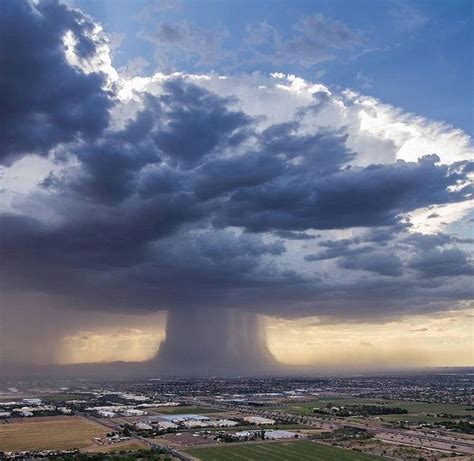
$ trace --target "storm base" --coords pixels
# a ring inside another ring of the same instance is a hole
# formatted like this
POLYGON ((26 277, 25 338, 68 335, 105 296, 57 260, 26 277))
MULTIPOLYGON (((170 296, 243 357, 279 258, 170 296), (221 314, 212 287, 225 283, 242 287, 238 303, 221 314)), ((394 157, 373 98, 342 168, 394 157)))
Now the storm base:
POLYGON ((185 309, 168 312, 166 338, 161 344, 156 360, 159 373, 169 374, 201 376, 208 375, 258 375, 272 373, 277 369, 278 363, 274 358, 267 347, 265 333, 259 318, 256 314, 230 309, 185 309))

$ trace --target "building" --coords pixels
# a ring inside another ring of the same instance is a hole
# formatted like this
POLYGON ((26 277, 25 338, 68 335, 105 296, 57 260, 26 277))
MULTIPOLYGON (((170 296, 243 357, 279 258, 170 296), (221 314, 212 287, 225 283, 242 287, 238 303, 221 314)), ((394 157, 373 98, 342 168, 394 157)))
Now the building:
POLYGON ((39 405, 42 403, 41 399, 37 398, 24 398, 26 399, 22 399, 22 402, 29 405, 39 405))
POLYGON ((174 429, 178 428, 178 425, 172 422, 166 421, 159 421, 158 424, 159 429, 166 430, 170 429, 174 429))
POLYGON ((275 424, 275 420, 258 416, 247 416, 242 419, 247 422, 257 425, 271 425, 275 424))
POLYGON ((143 422, 137 422, 136 424, 135 422, 135 427, 140 430, 153 430, 153 427, 143 422))
POLYGON ((141 410, 137 409, 126 409, 122 411, 122 415, 125 416, 143 416, 147 414, 146 411, 141 410))
POLYGON ((234 436, 238 438, 244 438, 253 436, 255 431, 237 431, 239 432, 235 432, 234 436))
POLYGON ((117 414, 109 410, 105 410, 99 409, 101 410, 97 410, 97 412, 101 417, 110 418, 117 416, 115 415, 117 414))
POLYGON ((177 423, 183 422, 189 420, 202 421, 206 421, 210 419, 209 417, 197 414, 183 414, 181 415, 163 415, 160 417, 164 420, 171 421, 177 423))
POLYGON ((297 438, 298 434, 297 433, 283 430, 273 430, 269 431, 266 431, 264 435, 264 439, 275 440, 282 439, 297 438))
POLYGON ((182 423, 186 428, 190 429, 208 427, 206 426, 212 425, 209 421, 205 420, 195 420, 191 419, 189 420, 183 421, 182 423))
POLYGON ((232 427, 237 425, 239 424, 235 421, 225 419, 221 419, 216 421, 216 426, 219 427, 232 427))

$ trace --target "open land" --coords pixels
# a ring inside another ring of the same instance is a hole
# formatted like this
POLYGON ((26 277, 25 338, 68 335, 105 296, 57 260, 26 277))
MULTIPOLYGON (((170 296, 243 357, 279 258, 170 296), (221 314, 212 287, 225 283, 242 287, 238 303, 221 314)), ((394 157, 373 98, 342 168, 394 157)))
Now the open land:
POLYGON ((312 442, 297 441, 293 442, 263 443, 248 445, 189 449, 185 451, 200 460, 205 461, 267 461, 269 460, 282 461, 363 461, 382 460, 383 458, 351 451, 312 442))
POLYGON ((473 374, 471 368, 453 372, 324 378, 199 378, 80 381, 64 380, 59 383, 47 380, 0 381, 0 449, 8 460, 44 458, 55 460, 111 459, 115 456, 127 458, 123 453, 134 453, 138 456, 145 449, 153 459, 210 460, 330 460, 362 460, 387 459, 409 461, 465 460, 474 458, 474 408, 472 404, 472 390, 473 374))
POLYGON ((16 422, 4 424, 0 424, 0 451, 48 450, 49 449, 64 450, 76 448, 86 448, 94 445, 94 437, 103 437, 107 432, 107 428, 99 424, 80 417, 60 417, 54 418, 42 419, 30 421, 16 422))

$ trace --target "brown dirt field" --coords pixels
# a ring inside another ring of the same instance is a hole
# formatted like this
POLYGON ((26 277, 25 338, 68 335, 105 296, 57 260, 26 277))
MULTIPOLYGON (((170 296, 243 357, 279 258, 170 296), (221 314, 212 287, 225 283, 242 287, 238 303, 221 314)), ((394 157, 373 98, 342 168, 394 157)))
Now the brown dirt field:
POLYGON ((36 450, 82 448, 89 447, 94 444, 93 437, 104 437, 108 431, 106 428, 98 424, 79 417, 64 417, 41 418, 35 418, 35 420, 26 420, 20 423, 16 422, 7 424, 0 425, 0 451, 17 451, 36 450))
POLYGON ((143 449, 147 449, 149 447, 144 443, 137 440, 131 440, 129 441, 121 442, 113 444, 105 445, 97 445, 84 451, 90 452, 97 453, 109 453, 121 451, 130 451, 143 449))
POLYGON ((210 441, 201 437, 194 437, 191 432, 183 432, 179 435, 173 433, 165 434, 154 439, 159 443, 165 445, 179 448, 180 447, 192 447, 200 445, 205 444, 213 443, 214 441, 210 441))
POLYGON ((56 415, 58 416, 54 416, 20 417, 14 417, 9 419, 7 423, 13 423, 17 424, 28 423, 38 422, 53 421, 59 422, 60 421, 66 421, 71 419, 71 416, 61 415, 56 415))

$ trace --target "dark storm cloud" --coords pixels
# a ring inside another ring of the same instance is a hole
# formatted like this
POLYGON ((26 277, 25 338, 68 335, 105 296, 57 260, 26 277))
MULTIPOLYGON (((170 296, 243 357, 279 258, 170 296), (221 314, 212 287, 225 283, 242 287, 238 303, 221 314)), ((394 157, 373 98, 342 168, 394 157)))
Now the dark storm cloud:
MULTIPOLYGON (((89 36, 94 23, 57 2, 41 2, 35 13, 26 2, 2 2, 1 31, 19 49, 1 44, 1 57, 7 64, 1 78, 2 110, 10 111, 0 138, 3 160, 34 150, 40 156, 57 145, 57 167, 29 197, 31 214, 0 213, 0 289, 49 295, 49 303, 89 309, 178 309, 225 306, 288 316, 322 313, 327 316, 369 315, 380 311, 405 312, 410 305, 424 309, 436 297, 440 306, 467 295, 468 290, 450 283, 448 287, 431 283, 429 263, 435 262, 436 272, 454 276, 469 274, 468 261, 454 247, 454 238, 409 236, 406 213, 422 207, 466 201, 471 191, 459 185, 466 182, 466 165, 444 166, 435 155, 417 161, 355 167, 350 165, 357 154, 347 147, 347 135, 343 130, 311 129, 301 124, 300 110, 293 121, 262 127, 263 121, 243 113, 235 100, 221 97, 183 78, 170 78, 160 85, 159 96, 143 95, 137 103, 141 108, 120 128, 108 128, 108 111, 116 98, 103 91, 104 76, 84 73, 66 63, 62 38, 69 29, 76 36, 78 57, 86 59, 95 53, 97 45, 89 36), (360 237, 316 241, 312 231, 349 229, 355 227, 368 228, 360 237), (318 272, 318 261, 326 260, 340 272, 350 269, 353 280, 330 279, 318 272), (295 271, 290 246, 310 245, 303 273, 295 271), (409 273, 421 276, 404 278, 403 263, 409 273), (448 264, 436 262, 446 256, 448 264)), ((296 36, 281 49, 307 49, 311 43, 345 49, 354 37, 341 25, 317 17, 300 22, 296 36)), ((181 40, 180 31, 168 30, 166 37, 169 42, 181 40)))
MULTIPOLYGON (((338 295, 350 309, 373 306, 391 294, 386 304, 396 304, 412 291, 418 297, 420 288, 389 284, 385 276, 402 276, 402 263, 394 249, 403 244, 413 258, 415 246, 429 245, 425 237, 407 236, 403 213, 436 203, 449 203, 464 200, 468 190, 449 190, 465 177, 440 164, 434 155, 413 163, 400 162, 366 167, 347 167, 355 154, 347 148, 345 133, 322 130, 314 133, 302 132, 298 121, 275 125, 258 132, 258 121, 232 108, 234 101, 219 97, 180 78, 165 83, 161 97, 144 96, 142 109, 119 130, 107 130, 97 140, 78 142, 67 151, 79 164, 49 177, 43 184, 51 194, 45 204, 59 214, 59 221, 49 224, 36 219, 2 214, 0 247, 2 287, 44 291, 71 298, 70 305, 131 309, 184 308, 188 306, 233 306, 266 311, 291 309, 302 314, 318 309, 338 314, 333 305, 338 295), (349 228, 355 226, 374 228, 357 238, 320 241, 318 251, 305 256, 306 261, 333 260, 338 268, 372 273, 379 287, 358 300, 347 294, 359 286, 327 282, 317 275, 302 275, 284 267, 285 243, 274 239, 312 240, 309 230, 349 228), (248 232, 241 234, 228 230, 231 225, 248 232), (268 241, 258 233, 274 233, 268 241)), ((438 237, 440 246, 454 242, 438 237)), ((420 272, 413 262, 409 269, 420 272)))
POLYGON ((359 238, 358 242, 362 241, 371 243, 375 243, 379 245, 385 245, 392 240, 398 235, 402 234, 407 231, 410 226, 411 225, 407 223, 402 222, 391 226, 387 226, 375 228, 372 228, 367 231, 359 238))
POLYGON ((182 173, 165 166, 163 167, 159 167, 151 168, 143 172, 140 178, 140 181, 137 187, 139 195, 144 198, 148 198, 162 194, 173 194, 185 188, 186 176, 182 173))
MULTIPOLYGON (((353 168, 339 169, 333 173, 317 175, 312 168, 307 168, 304 160, 301 165, 289 167, 287 173, 268 183, 238 191, 230 197, 228 204, 217 222, 220 225, 228 225, 241 226, 255 232, 271 231, 279 229, 301 231, 309 229, 330 229, 355 227, 392 225, 398 223, 402 214, 423 207, 433 204, 451 203, 464 200, 471 192, 463 189, 457 192, 449 191, 448 186, 456 184, 460 177, 458 173, 450 173, 447 166, 436 164, 437 156, 427 156, 415 163, 398 162, 393 164, 373 165, 363 168, 353 168)), ((340 144, 340 149, 345 149, 344 145, 340 144)), ((341 142, 334 138, 336 144, 341 142)))
POLYGON ((178 162, 185 166, 194 166, 205 156, 227 148, 236 146, 242 142, 247 136, 246 128, 251 124, 251 118, 239 111, 228 110, 231 100, 219 97, 195 85, 188 84, 178 79, 165 84, 166 93, 162 98, 163 108, 166 126, 153 137, 157 146, 173 160, 178 162))
POLYGON ((389 253, 376 251, 371 252, 354 254, 349 257, 344 257, 338 261, 338 265, 344 269, 369 271, 384 276, 401 276, 403 272, 403 264, 400 258, 393 253, 389 253))
POLYGON ((313 240, 319 237, 317 235, 313 235, 303 232, 296 232, 281 230, 283 231, 277 231, 276 230, 275 235, 281 238, 291 240, 313 240))
POLYGON ((404 242, 422 250, 430 250, 436 247, 445 245, 454 241, 453 236, 444 233, 438 232, 440 233, 432 234, 412 233, 404 239, 404 242))
POLYGON ((86 74, 69 64, 66 59, 63 38, 66 32, 71 32, 76 39, 75 52, 79 58, 87 60, 95 54, 97 45, 91 37, 94 24, 79 12, 54 1, 41 2, 34 8, 29 2, 20 0, 5 0, 0 3, 0 60, 2 68, 0 75, 0 117, 2 124, 0 135, 0 162, 9 162, 26 153, 45 153, 58 143, 71 141, 80 138, 91 139, 99 135, 108 124, 108 111, 112 104, 112 99, 104 90, 104 76, 97 73, 86 74))
POLYGON ((327 240, 319 242, 319 246, 325 248, 317 253, 306 255, 304 259, 309 262, 326 260, 338 258, 343 256, 346 257, 354 256, 363 253, 369 253, 374 251, 374 247, 370 246, 364 246, 354 247, 350 245, 358 241, 354 239, 341 239, 339 240, 327 240))
MULTIPOLYGON (((145 225, 145 217, 125 215, 98 218, 85 224, 81 221, 64 226, 48 227, 32 219, 10 215, 1 215, 0 257, 6 264, 1 265, 1 287, 7 289, 28 289, 70 297, 74 300, 68 304, 86 308, 150 309, 220 304, 236 289, 267 290, 269 286, 290 285, 303 281, 296 274, 284 273, 260 263, 260 258, 265 255, 278 256, 285 252, 285 245, 280 241, 265 243, 259 236, 246 234, 240 236, 228 231, 180 232, 170 235, 174 217, 181 222, 179 217, 153 206, 153 210, 163 221, 145 225)), ((174 200, 169 206, 190 218, 194 210, 174 200)))
POLYGON ((474 275, 474 265, 469 258, 467 253, 456 248, 448 249, 434 248, 415 256, 409 261, 408 266, 413 269, 419 272, 422 277, 428 278, 452 276, 470 275, 474 275))
POLYGON ((305 255, 304 259, 308 262, 330 260, 337 259, 337 265, 341 268, 351 270, 362 270, 371 272, 385 276, 402 276, 403 263, 400 258, 391 251, 378 251, 373 245, 364 245, 356 246, 363 240, 359 238, 351 239, 329 240, 319 242, 319 246, 325 248, 316 253, 305 255))
POLYGON ((144 198, 163 193, 183 193, 188 191, 188 181, 197 182, 196 193, 200 198, 215 196, 225 192, 225 188, 242 187, 246 182, 252 184, 252 179, 248 172, 253 169, 257 184, 261 183, 263 172, 258 170, 265 160, 258 161, 255 156, 249 156, 250 165, 234 160, 208 162, 199 175, 191 173, 185 175, 181 170, 195 167, 210 157, 228 149, 236 148, 248 138, 251 118, 241 112, 228 109, 231 100, 221 98, 198 87, 177 79, 164 85, 165 94, 159 98, 146 95, 143 108, 122 130, 105 132, 102 137, 94 142, 83 143, 71 150, 81 163, 80 172, 63 178, 49 177, 43 186, 65 188, 84 199, 111 205, 119 203, 137 192, 144 198))
POLYGON ((89 143, 82 143, 70 150, 80 162, 81 166, 80 171, 61 178, 53 177, 48 178, 44 186, 69 190, 76 195, 93 203, 101 203, 110 205, 117 204, 130 196, 136 191, 139 178, 139 172, 146 166, 152 164, 157 165, 161 164, 161 153, 153 139, 160 121, 161 106, 157 98, 150 96, 146 98, 145 108, 126 124, 124 128, 118 131, 106 131, 101 138, 89 143))
POLYGON ((300 127, 299 122, 295 122, 275 124, 263 131, 261 138, 262 147, 267 157, 269 156, 282 155, 288 160, 292 159, 298 161, 299 166, 299 170, 310 168, 313 174, 324 175, 338 171, 343 164, 345 164, 354 158, 354 153, 349 150, 346 146, 347 135, 343 132, 333 131, 322 131, 312 134, 302 134, 298 132, 300 127))
POLYGON ((405 272, 426 279, 435 277, 472 275, 474 268, 467 252, 459 249, 458 244, 468 245, 472 244, 471 239, 463 239, 445 233, 427 234, 408 232, 409 227, 402 223, 397 225, 371 229, 356 237, 336 240, 324 240, 319 242, 319 251, 305 255, 304 259, 308 262, 330 260, 335 260, 337 266, 344 269, 369 271, 384 276, 394 276, 401 277, 405 272))
POLYGON ((282 174, 285 168, 284 162, 277 158, 258 153, 250 153, 235 158, 221 159, 205 164, 198 173, 196 185, 196 192, 199 197, 203 199, 207 199, 224 195, 236 191, 266 183, 282 174))

